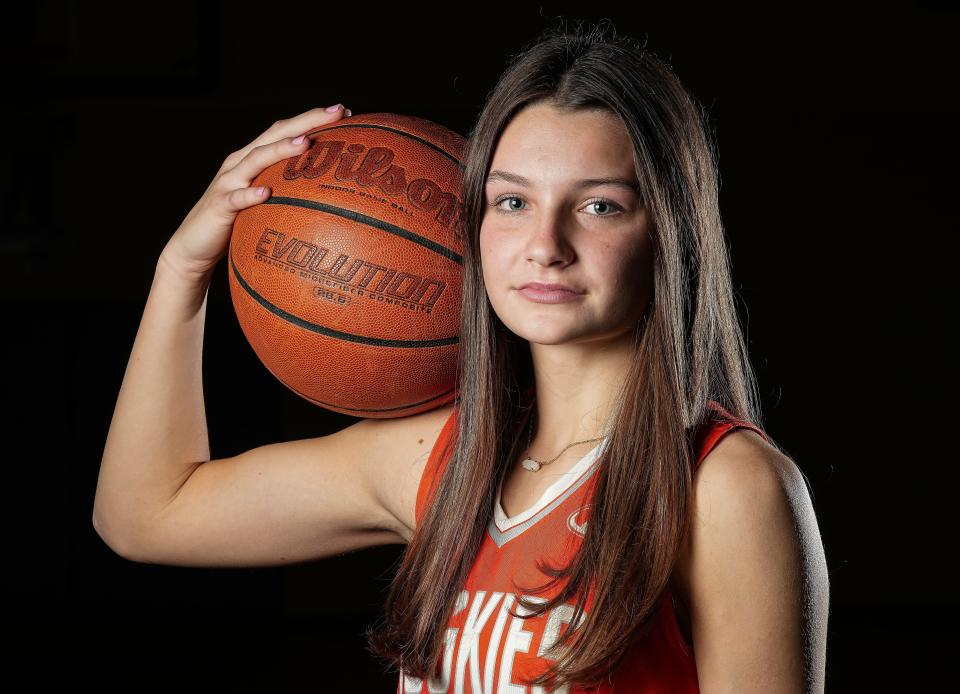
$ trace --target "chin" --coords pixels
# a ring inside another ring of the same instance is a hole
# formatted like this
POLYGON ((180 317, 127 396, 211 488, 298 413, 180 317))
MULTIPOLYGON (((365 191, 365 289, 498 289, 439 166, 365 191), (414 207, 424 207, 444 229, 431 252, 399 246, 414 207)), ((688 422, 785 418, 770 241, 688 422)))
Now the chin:
POLYGON ((537 326, 528 323, 522 326, 514 326, 508 323, 504 323, 508 330, 518 337, 532 344, 547 345, 557 345, 566 343, 579 336, 570 331, 559 326, 543 326, 538 329, 537 326))

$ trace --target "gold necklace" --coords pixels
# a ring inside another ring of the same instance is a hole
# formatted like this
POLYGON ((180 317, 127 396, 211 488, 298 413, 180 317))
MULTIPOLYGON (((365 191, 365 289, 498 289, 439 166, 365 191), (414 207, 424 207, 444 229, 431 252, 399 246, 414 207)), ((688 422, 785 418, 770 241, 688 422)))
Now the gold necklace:
MULTIPOLYGON (((602 436, 596 438, 579 441, 570 444, 563 449, 556 457, 549 461, 541 461, 528 457, 522 461, 521 465, 525 469, 532 472, 538 471, 543 465, 547 465, 555 461, 567 450, 573 446, 582 443, 598 441, 606 437, 602 436)), ((529 454, 529 449, 532 439, 532 426, 528 426, 528 439, 526 452, 529 454)), ((530 419, 532 422, 532 415, 530 419)))

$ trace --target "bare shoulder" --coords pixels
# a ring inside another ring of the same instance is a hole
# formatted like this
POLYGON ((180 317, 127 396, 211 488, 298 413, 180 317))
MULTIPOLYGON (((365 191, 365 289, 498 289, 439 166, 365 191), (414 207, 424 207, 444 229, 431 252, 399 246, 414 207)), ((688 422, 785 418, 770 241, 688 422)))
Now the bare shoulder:
POLYGON ((823 676, 829 584, 823 546, 805 476, 795 462, 753 431, 740 428, 727 433, 699 465, 693 480, 693 494, 689 532, 674 572, 674 582, 690 611, 693 638, 698 656, 698 673, 705 688, 750 690, 812 685, 815 691, 823 676))
POLYGON ((721 498, 727 498, 732 503, 745 503, 758 497, 773 502, 785 495, 795 500, 798 494, 806 495, 807 489, 802 473, 795 462, 772 445, 756 432, 745 428, 738 428, 726 434, 700 463, 694 476, 694 496, 699 498, 696 508, 699 513, 709 513, 711 503, 721 498))
POLYGON ((711 522, 711 517, 726 524, 728 529, 735 530, 739 521, 745 531, 764 523, 779 523, 781 527, 794 529, 801 540, 819 543, 820 539, 808 483, 797 463, 752 430, 740 428, 727 434, 703 460, 694 478, 694 520, 701 525, 711 522))
POLYGON ((758 513, 789 514, 802 516, 813 513, 803 475, 796 463, 777 449, 756 432, 745 428, 738 428, 726 434, 703 459, 694 474, 690 532, 676 568, 676 577, 686 593, 689 589, 689 574, 691 554, 694 544, 691 539, 707 525, 732 520, 735 516, 747 520, 758 513))
POLYGON ((370 478, 370 484, 379 502, 392 516, 395 522, 393 530, 407 544, 412 537, 415 524, 415 508, 417 492, 427 461, 444 425, 456 406, 452 403, 426 412, 401 418, 387 419, 368 419, 361 422, 366 443, 373 454, 368 461, 367 468, 370 478))

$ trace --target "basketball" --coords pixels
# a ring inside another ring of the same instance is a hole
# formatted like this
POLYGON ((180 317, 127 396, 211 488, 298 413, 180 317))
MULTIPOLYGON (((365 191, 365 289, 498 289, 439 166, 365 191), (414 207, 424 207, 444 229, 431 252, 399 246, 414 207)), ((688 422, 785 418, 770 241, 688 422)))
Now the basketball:
POLYGON ((413 116, 376 113, 347 117, 307 133, 311 143, 302 154, 277 163, 260 173, 250 185, 270 187, 270 198, 237 214, 230 241, 227 268, 232 303, 244 335, 265 367, 286 387, 319 407, 361 418, 395 418, 432 410, 455 399, 462 285, 461 198, 463 137, 441 125, 413 116))

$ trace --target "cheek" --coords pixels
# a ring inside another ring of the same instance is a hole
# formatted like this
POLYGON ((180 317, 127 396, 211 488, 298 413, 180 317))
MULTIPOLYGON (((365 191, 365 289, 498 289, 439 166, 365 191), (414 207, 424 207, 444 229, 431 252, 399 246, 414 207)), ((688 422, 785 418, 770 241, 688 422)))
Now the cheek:
POLYGON ((639 292, 649 295, 653 286, 653 251, 649 239, 645 239, 639 247, 635 247, 630 255, 629 265, 624 271, 629 276, 631 281, 639 292))
POLYGON ((611 276, 617 278, 617 283, 623 286, 644 287, 650 284, 652 273, 651 253, 649 243, 643 242, 638 245, 634 244, 625 247, 606 249, 603 265, 610 269, 611 276))
POLYGON ((502 265, 502 259, 500 255, 503 251, 502 244, 496 243, 495 235, 489 229, 485 231, 483 227, 480 229, 478 247, 479 245, 482 274, 488 286, 493 282, 499 271, 502 265))
POLYGON ((481 226, 478 239, 478 243, 481 265, 484 269, 485 273, 485 265, 488 261, 490 252, 488 246, 488 236, 481 226))

